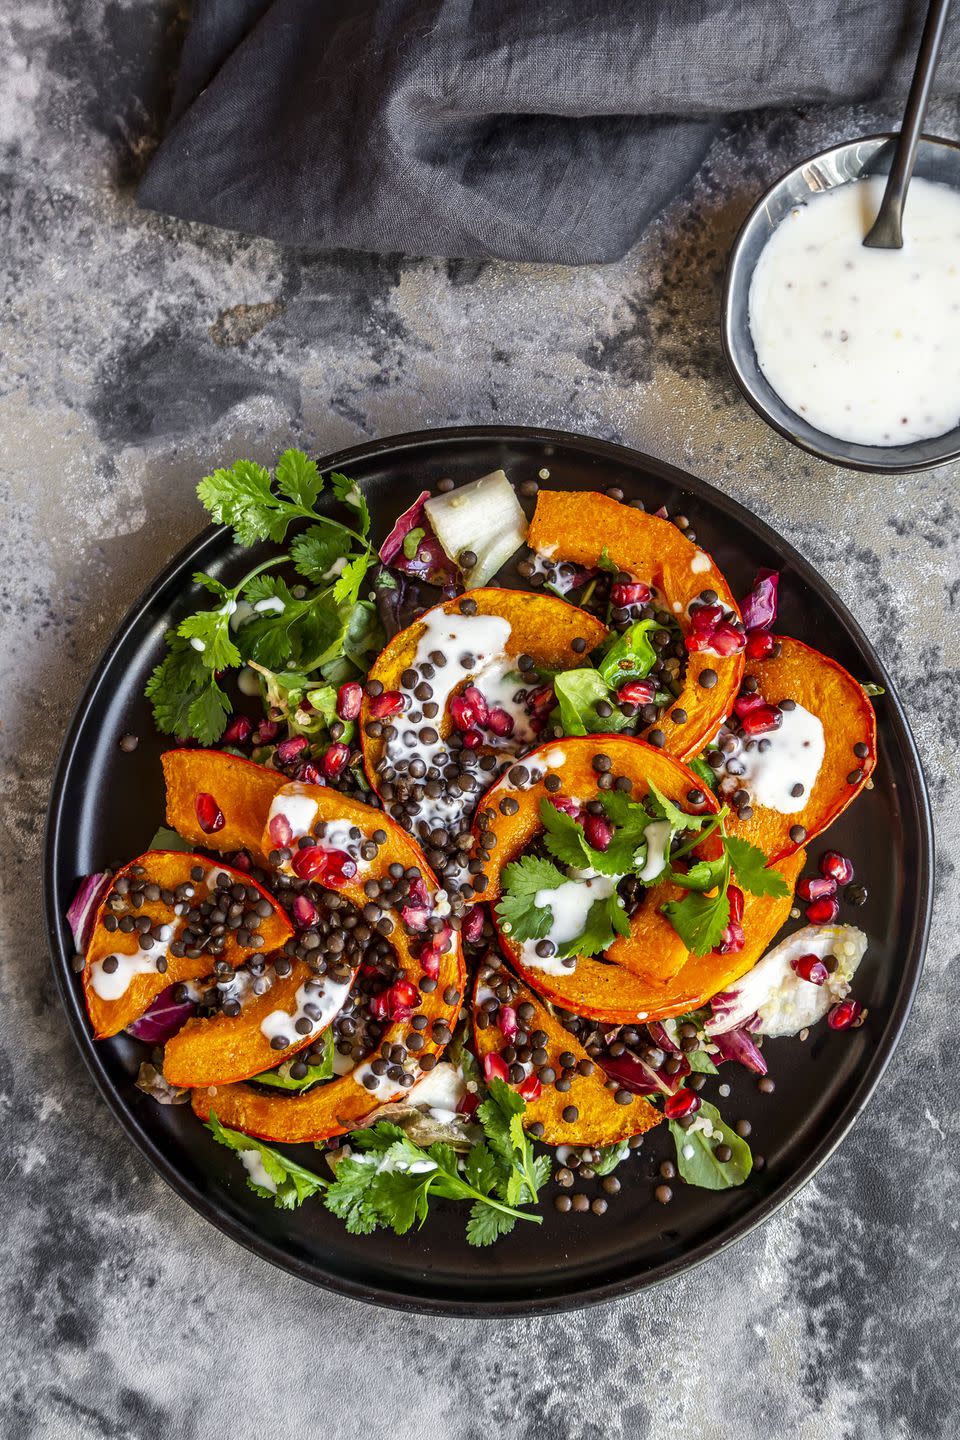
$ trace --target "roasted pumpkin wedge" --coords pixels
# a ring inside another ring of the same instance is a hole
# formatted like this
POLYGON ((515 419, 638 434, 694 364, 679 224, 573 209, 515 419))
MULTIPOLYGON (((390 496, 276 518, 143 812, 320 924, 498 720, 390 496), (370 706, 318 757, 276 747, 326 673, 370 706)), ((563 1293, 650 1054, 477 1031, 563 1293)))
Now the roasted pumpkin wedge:
MULTIPOLYGON (((431 726, 443 739, 452 729, 450 703, 479 671, 478 688, 488 691, 487 711, 496 711, 520 683, 503 681, 506 673, 516 668, 519 656, 529 656, 536 666, 552 670, 573 668, 583 664, 583 655, 601 644, 609 632, 598 619, 558 597, 502 588, 480 588, 429 610, 389 642, 369 673, 374 689, 382 685, 384 694, 364 696, 362 715, 362 742, 369 782, 380 792, 385 751, 382 727, 370 723, 421 708, 423 703, 412 692, 423 680, 412 668, 426 661, 433 669, 430 700, 438 709, 423 716, 423 724, 431 726)), ((504 749, 511 736, 528 744, 534 743, 534 731, 524 734, 527 723, 522 707, 511 707, 514 712, 500 711, 505 716, 500 733, 494 728, 497 718, 481 713, 476 738, 493 749, 504 749)), ((533 668, 528 689, 543 688, 533 668)), ((549 696, 548 712, 555 701, 549 696)))
POLYGON ((740 749, 733 758, 746 765, 747 776, 726 777, 723 788, 744 787, 750 796, 750 818, 731 817, 727 830, 763 849, 775 864, 823 832, 854 800, 869 780, 877 762, 876 719, 872 704, 859 683, 837 662, 797 640, 778 636, 779 654, 763 659, 747 659, 746 677, 758 686, 752 694, 742 693, 734 703, 735 713, 741 709, 739 740, 751 750, 740 749), (779 729, 768 730, 770 708, 782 706, 779 729), (790 792, 805 782, 796 797, 790 792))
POLYGON ((185 839, 204 848, 226 853, 247 849, 256 855, 271 802, 276 792, 288 779, 273 769, 221 751, 193 748, 179 748, 166 751, 161 757, 166 788, 166 823, 185 839))
MULTIPOLYGON (((572 1012, 615 1025, 666 1019, 697 1009, 754 967, 790 915, 795 884, 806 859, 801 849, 775 866, 787 883, 789 893, 784 897, 745 895, 742 925, 746 939, 742 950, 723 955, 714 950, 703 957, 691 955, 675 974, 659 983, 640 973, 633 973, 622 965, 580 956, 575 970, 561 977, 523 966, 520 946, 499 931, 500 948, 521 975, 549 1002, 572 1012)), ((607 953, 612 961, 613 947, 607 953)))
POLYGON ((93 934, 86 951, 83 981, 88 1011, 97 1039, 117 1034, 143 1013, 157 996, 172 983, 198 979, 210 973, 216 960, 235 968, 253 954, 268 955, 283 946, 293 933, 292 926, 271 895, 242 872, 197 855, 170 851, 149 851, 118 871, 99 909, 93 934), (246 907, 238 928, 221 931, 217 917, 219 890, 235 888, 231 900, 246 907))
MULTIPOLYGON (((371 881, 388 886, 391 864, 421 872, 405 916, 424 926, 438 901, 439 886, 418 846, 383 813, 327 787, 292 782, 277 790, 265 818, 264 835, 255 847, 271 856, 282 870, 340 893, 359 910, 370 900, 364 887, 371 881), (301 847, 297 843, 309 835, 316 843, 301 847)), ((166 1045, 163 1074, 172 1085, 191 1088, 241 1081, 269 1069, 309 1045, 338 1014, 352 986, 356 971, 348 964, 336 962, 329 973, 320 975, 302 951, 290 975, 276 981, 267 994, 246 999, 238 1016, 219 1015, 189 1021, 166 1045)), ((407 968, 416 969, 417 933, 408 934, 404 922, 394 922, 389 940, 407 968)))
MULTIPOLYGON (((631 797, 638 800, 648 793, 651 782, 670 800, 692 813, 716 813, 720 806, 714 796, 678 759, 638 739, 615 736, 571 737, 542 746, 525 757, 521 767, 528 778, 526 784, 517 785, 515 766, 486 793, 478 807, 475 832, 479 854, 488 854, 482 897, 495 902, 500 895, 503 866, 518 858, 543 828, 540 812, 541 802, 556 792, 584 804, 601 794, 596 765, 609 763, 608 775, 630 781, 631 797), (549 789, 552 776, 560 779, 559 793, 549 789), (692 793, 700 798, 696 806, 688 799, 692 793)), ((666 883, 657 888, 657 904, 645 903, 631 920, 631 936, 617 939, 607 953, 613 966, 642 976, 647 981, 662 981, 677 973, 689 958, 689 952, 659 905, 682 898, 682 890, 666 883)), ((714 834, 694 851, 698 858, 712 859, 720 853, 720 839, 714 834)), ((540 976, 525 968, 521 971, 537 989, 544 989, 540 976)), ((576 973, 588 963, 580 958, 576 973)))
MULTIPOLYGON (((554 562, 566 561, 593 568, 606 559, 641 583, 654 587, 664 610, 674 616, 686 638, 691 635, 690 606, 707 592, 739 622, 739 610, 723 575, 709 555, 689 540, 671 522, 635 509, 597 492, 540 491, 528 535, 529 547, 554 562)), ((709 648, 688 651, 682 693, 648 728, 662 731, 666 750, 684 760, 698 753, 718 728, 740 686, 744 663, 741 640, 726 627, 724 643, 739 645, 729 654, 709 648)))
POLYGON ((491 1066, 485 1057, 496 1057, 494 1074, 508 1069, 500 1053, 514 1043, 518 1027, 530 1034, 540 1030, 546 1037, 541 1046, 548 1053, 545 1063, 559 1076, 565 1067, 559 1057, 568 1051, 582 1068, 571 1077, 569 1089, 561 1093, 554 1085, 539 1081, 533 1068, 518 1088, 527 1100, 523 1126, 541 1125, 537 1138, 547 1145, 606 1146, 653 1128, 662 1119, 659 1111, 643 1097, 631 1095, 627 1104, 618 1103, 603 1071, 595 1065, 575 1036, 568 1032, 536 994, 504 970, 481 969, 474 988, 473 1021, 476 1053, 481 1065, 491 1066))

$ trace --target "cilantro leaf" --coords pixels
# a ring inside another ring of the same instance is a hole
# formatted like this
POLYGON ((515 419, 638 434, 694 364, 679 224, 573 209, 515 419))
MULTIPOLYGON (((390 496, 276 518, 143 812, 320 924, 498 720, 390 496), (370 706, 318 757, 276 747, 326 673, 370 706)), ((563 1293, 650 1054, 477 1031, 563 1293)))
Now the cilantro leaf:
POLYGON ((736 883, 743 889, 754 895, 766 895, 782 897, 788 893, 788 887, 783 877, 774 869, 767 867, 767 857, 761 849, 738 837, 724 835, 724 845, 731 864, 736 883))
POLYGON ((516 1216, 507 1211, 487 1205, 480 1199, 472 1206, 467 1226, 466 1237, 469 1244, 475 1247, 485 1247, 492 1244, 503 1235, 508 1234, 515 1228, 516 1216))
POLYGON ((549 908, 536 906, 535 897, 539 891, 556 889, 567 882, 567 877, 549 861, 529 855, 525 855, 504 867, 502 878, 503 892, 496 908, 497 914, 507 933, 515 940, 536 939, 543 938, 548 932, 552 923, 552 913, 549 908))
POLYGON ((609 896, 595 900, 588 911, 583 934, 558 947, 557 952, 558 957, 565 958, 573 955, 590 956, 602 953, 612 944, 617 935, 625 936, 630 934, 629 918, 618 896, 615 892, 609 896))
POLYGON ((371 552, 355 556, 348 562, 335 582, 332 594, 334 602, 338 604, 348 604, 352 607, 358 601, 360 588, 362 585, 372 558, 371 552))
POLYGON ((199 654, 206 668, 215 671, 235 667, 241 663, 240 652, 231 637, 229 626, 230 613, 227 606, 216 609, 198 612, 185 618, 178 627, 177 632, 180 637, 195 642, 191 647, 199 654))
POLYGON ((308 580, 316 584, 323 584, 335 578, 338 573, 337 562, 344 559, 349 550, 349 537, 345 537, 341 530, 321 519, 293 538, 290 547, 290 553, 297 571, 308 580))
POLYGON ((312 509, 323 487, 323 481, 315 461, 311 460, 301 451, 292 448, 285 451, 280 457, 275 468, 276 485, 280 493, 295 504, 305 509, 312 509))
POLYGON ((297 514, 295 508, 277 500, 272 491, 269 470, 249 460, 237 460, 230 469, 220 468, 201 480, 197 488, 199 498, 215 522, 232 526, 237 544, 249 546, 262 539, 282 541, 290 522, 297 514))
POLYGON ((550 853, 562 864, 582 868, 591 863, 590 854, 592 849, 587 842, 582 826, 570 815, 560 810, 547 799, 541 799, 539 807, 539 814, 544 827, 543 841, 550 853))
POLYGON ((327 1188, 328 1182, 322 1177, 306 1169, 278 1151, 249 1136, 222 1126, 216 1118, 212 1112, 206 1125, 216 1141, 240 1155, 253 1153, 257 1162, 247 1171, 247 1184, 257 1195, 273 1200, 277 1208, 292 1209, 317 1192, 327 1188))
POLYGON ((714 949, 721 941, 730 916, 730 906, 726 883, 729 878, 729 870, 726 864, 722 885, 715 897, 692 891, 679 901, 672 901, 663 906, 663 911, 687 948, 691 953, 702 956, 714 949))
POLYGON ((356 509, 358 521, 357 528, 365 539, 369 535, 370 523, 370 515, 366 500, 359 486, 348 477, 336 472, 332 472, 330 478, 336 497, 342 502, 356 509))
POLYGON ((686 872, 672 869, 669 874, 670 881, 682 888, 700 891, 712 889, 722 882, 725 874, 727 863, 725 855, 708 861, 700 860, 693 863, 686 872))

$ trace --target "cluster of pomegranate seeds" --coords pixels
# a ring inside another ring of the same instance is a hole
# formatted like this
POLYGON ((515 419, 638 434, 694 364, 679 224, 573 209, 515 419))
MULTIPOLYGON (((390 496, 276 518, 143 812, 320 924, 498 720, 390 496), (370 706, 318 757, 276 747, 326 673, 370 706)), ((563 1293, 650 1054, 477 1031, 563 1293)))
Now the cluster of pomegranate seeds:
POLYGON ((748 739, 753 739, 770 733, 778 729, 782 723, 782 713, 780 709, 762 702, 750 710, 746 715, 742 717, 740 726, 741 734, 748 739))
POLYGON ((768 632, 760 630, 748 632, 745 647, 746 658, 753 659, 763 659, 772 657, 779 648, 779 644, 775 637, 768 632))
POLYGON ((848 885, 854 878, 854 867, 850 860, 837 851, 825 851, 819 861, 819 875, 803 877, 797 884, 797 895, 808 903, 805 914, 811 924, 829 924, 834 922, 839 914, 838 887, 848 885))
POLYGON ((501 738, 508 738, 514 733, 515 725, 513 717, 501 707, 490 707, 483 693, 475 685, 468 685, 460 694, 453 697, 450 702, 450 711, 454 726, 462 733, 462 744, 469 749, 478 749, 483 743, 483 730, 501 738))
POLYGON ((313 880, 330 887, 335 887, 353 878, 357 872, 356 862, 345 852, 338 850, 328 850, 319 845, 312 845, 297 851, 293 856, 290 863, 295 874, 302 879, 313 880))
POLYGON ((690 612, 691 629, 685 638, 686 647, 690 652, 710 651, 721 656, 728 656, 744 649, 746 641, 744 633, 733 621, 725 619, 723 607, 718 604, 696 605, 690 612))
POLYGON ((483 1061, 484 1077, 488 1084, 494 1078, 500 1079, 505 1083, 509 1083, 509 1070, 506 1062, 497 1052, 490 1052, 484 1056, 483 1061))
POLYGON ((795 958, 791 962, 791 967, 800 978, 817 986, 821 986, 826 982, 828 975, 827 967, 819 957, 812 953, 808 953, 795 958))
POLYGON ((409 931, 422 934, 427 928, 427 923, 433 911, 425 882, 421 876, 410 881, 407 899, 400 912, 401 919, 409 931))
POLYGON ((649 586, 639 581, 624 582, 618 581, 614 582, 611 588, 611 600, 614 605, 620 607, 641 606, 649 604, 652 599, 652 592, 649 586))
POLYGON ((401 977, 370 1000, 370 1012, 376 1020, 393 1022, 409 1020, 420 1005, 420 996, 416 986, 401 977))
POLYGON ((266 720, 259 723, 251 738, 252 744, 256 747, 266 746, 274 743, 280 733, 281 727, 278 722, 266 720))
POLYGON ((351 721, 357 719, 360 713, 363 695, 362 685, 356 681, 349 681, 341 685, 338 691, 336 706, 337 716, 343 721, 351 721))
POLYGON ((325 777, 321 768, 312 761, 306 761, 295 771, 295 777, 297 781, 308 784, 321 785, 325 784, 325 777))
POLYGON ((213 834, 222 829, 225 824, 225 816, 214 796, 206 792, 198 792, 195 798, 195 811, 200 828, 206 834, 213 834))
POLYGON ((556 704, 556 697, 553 685, 548 683, 528 692, 525 702, 525 708, 531 717, 531 726, 535 733, 539 734, 545 727, 550 713, 556 704))
POLYGON ((439 978, 442 956, 449 950, 451 942, 451 932, 449 928, 444 926, 443 930, 434 936, 422 946, 419 957, 421 967, 428 978, 435 981, 439 978))

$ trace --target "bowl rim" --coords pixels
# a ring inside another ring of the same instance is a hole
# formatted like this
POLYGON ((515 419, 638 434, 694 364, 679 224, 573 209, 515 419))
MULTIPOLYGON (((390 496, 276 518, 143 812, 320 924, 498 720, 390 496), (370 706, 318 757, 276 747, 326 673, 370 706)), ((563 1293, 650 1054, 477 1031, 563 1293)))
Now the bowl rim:
MULTIPOLYGON (((795 174, 810 165, 861 145, 896 141, 898 132, 876 132, 848 140, 809 154, 794 164, 768 185, 752 206, 740 226, 729 252, 725 270, 720 322, 721 342, 726 363, 740 391, 751 407, 770 427, 797 448, 839 467, 863 473, 888 474, 910 474, 932 469, 960 458, 960 424, 945 434, 958 436, 956 443, 942 454, 922 461, 883 462, 879 457, 894 447, 862 446, 864 450, 876 452, 877 460, 841 458, 836 449, 802 438, 774 416, 757 393, 738 362, 736 345, 732 342, 730 319, 734 276, 747 236, 771 195, 795 174)), ((960 151, 960 141, 922 132, 919 143, 960 151)), ((816 431, 837 447, 854 443, 834 439, 822 431, 816 431)))

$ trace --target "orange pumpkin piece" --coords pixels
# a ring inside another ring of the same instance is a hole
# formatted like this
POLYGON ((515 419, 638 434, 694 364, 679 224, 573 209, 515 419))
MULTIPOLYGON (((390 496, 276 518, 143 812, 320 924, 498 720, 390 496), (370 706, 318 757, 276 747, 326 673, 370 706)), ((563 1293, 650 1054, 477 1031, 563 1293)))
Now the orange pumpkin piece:
MULTIPOLYGON (((369 681, 380 682, 386 691, 403 693, 402 674, 414 665, 419 647, 431 624, 442 614, 469 621, 460 608, 464 603, 477 608, 469 613, 497 617, 510 625, 503 652, 511 661, 525 653, 545 669, 572 669, 584 665, 583 656, 603 643, 609 633, 601 621, 557 596, 490 587, 471 590, 468 597, 459 597, 432 608, 387 643, 370 672, 369 681), (584 642, 584 648, 574 651, 572 642, 584 642)), ((371 698, 365 694, 362 713, 362 743, 367 776, 376 790, 379 785, 378 773, 384 757, 384 745, 380 736, 367 733, 371 717, 371 698)), ((447 709, 433 722, 442 737, 449 733, 452 723, 447 709)), ((460 672, 459 679, 468 684, 468 672, 460 672)), ((449 641, 439 645, 442 650, 451 646, 449 641)))
POLYGON ((871 776, 877 762, 876 714, 861 685, 838 662, 797 640, 779 636, 780 652, 776 657, 747 661, 745 674, 756 678, 760 693, 770 705, 791 699, 822 721, 825 744, 824 758, 815 782, 801 809, 787 814, 751 801, 752 817, 741 821, 733 814, 728 822, 728 831, 763 849, 775 864, 823 832, 855 799, 871 776), (791 840, 790 830, 799 825, 806 832, 802 840, 791 840), (853 746, 866 746, 866 754, 857 756, 853 746))
POLYGON ((288 782, 286 777, 270 768, 221 751, 193 748, 174 748, 161 755, 166 789, 166 823, 185 839, 204 848, 224 853, 246 849, 257 855, 270 804, 276 791, 288 782), (224 822, 215 829, 204 828, 201 817, 209 824, 207 810, 216 824, 217 815, 224 822))
POLYGON ((483 970, 478 975, 474 993, 473 1019, 476 1054, 482 1065, 485 1055, 498 1053, 510 1042, 500 1027, 497 1011, 484 1026, 478 1023, 483 1000, 506 991, 507 999, 501 1002, 515 1011, 518 1006, 531 1005, 536 1013, 522 1024, 527 1032, 538 1030, 546 1033, 547 1062, 559 1075, 563 1067, 558 1057, 567 1051, 591 1069, 589 1074, 575 1073, 567 1092, 560 1092, 553 1085, 543 1084, 538 1098, 528 1099, 523 1121, 525 1129, 538 1122, 544 1129, 537 1138, 547 1145, 606 1146, 645 1132, 660 1122, 661 1114, 645 1097, 632 1096, 629 1105, 618 1104, 602 1070, 596 1066, 575 1036, 568 1032, 537 996, 504 970, 483 970), (572 1106, 578 1112, 575 1119, 564 1120, 564 1112, 572 1106))
POLYGON ((211 972, 215 959, 224 960, 234 969, 253 954, 268 954, 284 945, 294 931, 273 897, 243 872, 197 855, 168 851, 149 851, 119 870, 99 909, 96 924, 86 952, 83 980, 87 1008, 96 1037, 102 1039, 119 1033, 140 1016, 163 990, 173 983, 199 979, 211 972), (192 918, 190 912, 178 916, 174 903, 192 906, 207 902, 216 887, 216 876, 225 875, 257 898, 247 903, 269 902, 272 912, 265 917, 257 916, 255 933, 263 940, 259 946, 239 945, 234 931, 227 931, 223 950, 215 955, 205 948, 198 957, 169 953, 192 918), (149 919, 153 928, 168 927, 170 934, 143 950, 138 930, 107 929, 107 917, 149 919), (171 902, 179 887, 190 887, 190 896, 171 902), (130 896, 144 897, 139 905, 133 903, 130 896), (194 878, 197 869, 204 871, 202 880, 194 878), (150 899, 155 886, 161 894, 150 899), (158 958, 167 968, 157 970, 158 958))
MULTIPOLYGON (((308 994, 302 989, 316 978, 306 962, 298 959, 290 976, 278 981, 267 994, 245 1003, 240 1017, 219 1016, 189 1021, 165 1046, 164 1075, 173 1086, 188 1088, 241 1082, 277 1065, 314 1042, 321 1030, 335 1018, 352 986, 353 973, 341 982, 327 982, 323 992, 308 994), (296 1036, 294 1023, 309 999, 323 1011, 310 1034, 296 1036), (271 1046, 268 1034, 288 1037, 291 1043, 279 1051, 271 1046), (291 1017, 287 1025, 280 1018, 284 1011, 291 1017)), ((271 818, 275 826, 278 815, 290 829, 294 841, 305 833, 321 832, 318 849, 323 849, 322 826, 335 825, 335 844, 350 847, 346 853, 355 868, 348 878, 327 873, 319 877, 320 883, 346 897, 358 910, 368 901, 363 886, 370 880, 385 881, 390 864, 419 867, 432 901, 439 886, 420 848, 383 813, 327 787, 292 782, 281 787, 273 797, 258 850, 268 854, 278 849, 278 841, 270 833, 271 818), (375 859, 365 859, 360 852, 365 844, 376 847, 375 859), (374 833, 386 835, 381 844, 372 840, 374 833)), ((408 970, 419 966, 402 926, 397 923, 389 940, 408 970)))
MULTIPOLYGON (((739 610, 723 575, 706 551, 691 543, 671 522, 635 509, 597 492, 540 491, 528 535, 528 546, 556 563, 566 561, 588 567, 597 566, 604 555, 618 568, 659 591, 664 609, 673 614, 685 634, 690 630, 688 606, 706 590, 713 590, 722 605, 739 619, 739 610)), ((688 652, 682 693, 651 726, 664 732, 666 749, 683 760, 697 754, 715 734, 740 686, 745 659, 741 651, 725 657, 708 651, 688 652), (706 671, 713 671, 717 678, 711 689, 701 681, 706 671), (687 713, 685 721, 677 722, 672 716, 678 711, 687 713)))

